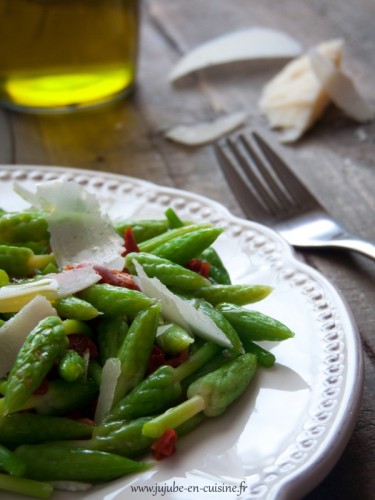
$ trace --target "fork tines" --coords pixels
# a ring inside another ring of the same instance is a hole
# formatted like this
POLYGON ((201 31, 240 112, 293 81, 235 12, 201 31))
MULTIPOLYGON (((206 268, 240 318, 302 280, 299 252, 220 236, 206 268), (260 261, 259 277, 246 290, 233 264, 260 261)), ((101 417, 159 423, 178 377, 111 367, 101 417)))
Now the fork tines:
POLYGON ((236 195, 246 215, 250 217, 257 217, 264 220, 267 216, 274 219, 283 218, 291 213, 313 209, 319 207, 316 200, 285 163, 258 133, 246 134, 242 132, 234 136, 222 140, 216 145, 215 152, 229 184, 236 195))

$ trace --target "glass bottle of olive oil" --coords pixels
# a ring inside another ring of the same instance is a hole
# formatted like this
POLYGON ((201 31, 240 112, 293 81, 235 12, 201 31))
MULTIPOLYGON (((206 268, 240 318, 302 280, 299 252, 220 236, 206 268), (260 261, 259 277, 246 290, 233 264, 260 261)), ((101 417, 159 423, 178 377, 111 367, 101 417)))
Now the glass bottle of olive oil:
POLYGON ((18 109, 37 111, 50 111, 69 110, 98 104, 112 100, 130 91, 134 86, 137 62, 139 21, 138 0, 0 0, 0 100, 5 105, 18 109))

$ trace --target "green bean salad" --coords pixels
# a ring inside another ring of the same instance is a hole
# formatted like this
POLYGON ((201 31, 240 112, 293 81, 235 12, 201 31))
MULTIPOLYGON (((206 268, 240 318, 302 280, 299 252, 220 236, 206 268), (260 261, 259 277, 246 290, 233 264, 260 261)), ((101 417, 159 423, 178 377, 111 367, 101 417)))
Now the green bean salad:
POLYGON ((259 345, 260 341, 282 341, 293 337, 293 332, 283 323, 251 308, 251 304, 266 298, 273 289, 263 284, 233 284, 214 244, 224 230, 207 223, 185 221, 170 207, 160 219, 111 221, 101 213, 97 199, 73 183, 67 186, 43 184, 31 197, 32 208, 18 212, 0 211, 0 490, 25 494, 36 498, 49 498, 55 489, 69 483, 88 486, 144 471, 178 451, 178 440, 208 419, 218 417, 239 397, 243 397, 256 372, 273 366, 276 356, 259 345), (65 186, 68 200, 59 197, 65 186))

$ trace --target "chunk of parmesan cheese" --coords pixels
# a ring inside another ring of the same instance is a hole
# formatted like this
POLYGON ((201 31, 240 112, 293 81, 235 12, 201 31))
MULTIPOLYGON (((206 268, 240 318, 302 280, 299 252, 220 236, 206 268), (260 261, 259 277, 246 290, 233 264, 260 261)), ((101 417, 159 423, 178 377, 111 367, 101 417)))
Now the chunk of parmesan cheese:
MULTIPOLYGON (((280 140, 284 142, 292 142, 301 137, 316 121, 324 112, 330 102, 330 98, 323 88, 312 67, 309 55, 305 54, 287 64, 264 88, 259 104, 260 108, 267 118, 271 127, 280 130, 280 140)), ((316 51, 327 59, 336 67, 340 67, 342 59, 343 45, 343 40, 331 40, 317 46, 316 51)))

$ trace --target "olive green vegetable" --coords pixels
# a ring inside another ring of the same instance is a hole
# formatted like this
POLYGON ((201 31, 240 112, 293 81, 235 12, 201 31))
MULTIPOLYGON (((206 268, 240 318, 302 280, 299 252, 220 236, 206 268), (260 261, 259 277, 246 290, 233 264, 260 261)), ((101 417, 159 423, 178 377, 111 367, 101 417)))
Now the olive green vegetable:
POLYGON ((155 304, 147 309, 138 313, 131 325, 119 350, 117 356, 121 364, 121 372, 116 385, 113 401, 114 405, 141 381, 145 375, 149 358, 152 350, 159 321, 160 308, 160 304, 155 304))
POLYGON ((270 368, 275 364, 276 358, 271 352, 255 343, 244 336, 242 336, 241 340, 244 348, 246 352, 254 354, 257 358, 258 363, 262 366, 266 368, 270 368))
POLYGON ((64 354, 59 362, 59 373, 61 377, 69 382, 73 382, 79 379, 84 377, 86 371, 86 367, 85 362, 81 355, 78 354, 78 352, 72 349, 68 349, 64 354))
POLYGON ((67 297, 61 298, 55 301, 53 305, 57 312, 60 317, 64 319, 73 319, 83 321, 87 321, 93 319, 99 315, 99 311, 89 303, 75 296, 69 296, 67 297))
POLYGON ((25 246, 35 250, 47 249, 49 242, 49 238, 48 225, 43 214, 39 212, 9 212, 7 213, 3 213, 0 218, 0 244, 5 245, 10 245, 25 246))
POLYGON ((154 251, 158 247, 168 241, 187 233, 198 230, 203 228, 212 227, 212 224, 203 223, 198 224, 191 224, 185 225, 181 227, 169 230, 155 237, 142 242, 138 245, 141 252, 149 253, 154 251))
POLYGON ((125 260, 125 264, 131 274, 136 274, 133 260, 136 260, 142 267, 149 278, 156 277, 167 287, 177 288, 186 291, 193 291, 200 287, 208 285, 209 281, 199 274, 193 271, 191 271, 171 261, 152 254, 140 252, 142 253, 131 253, 126 256, 125 260))
POLYGON ((187 393, 188 399, 179 405, 152 419, 144 424, 142 432, 145 436, 157 438, 161 436, 168 428, 174 428, 201 412, 210 417, 218 416, 223 413, 230 404, 242 394, 249 384, 255 373, 257 364, 255 355, 249 353, 245 353, 230 361, 216 370, 205 375, 194 382, 189 387, 187 393))
POLYGON ((4 413, 11 413, 19 410, 32 394, 40 385, 52 366, 55 360, 64 353, 68 344, 68 340, 60 318, 52 316, 41 320, 38 324, 29 334, 26 339, 17 356, 8 378, 7 386, 4 401, 4 413))
POLYGON ((293 337, 294 333, 283 323, 260 312, 254 311, 235 305, 227 303, 222 303, 215 308, 223 314, 235 329, 241 338, 246 338, 253 341, 267 340, 272 341, 281 341, 293 337))
POLYGON ((231 285, 213 284, 213 285, 202 287, 196 290, 193 294, 203 298, 215 306, 220 303, 225 302, 237 305, 244 305, 260 301, 269 295, 273 289, 272 287, 263 285, 251 285, 241 284, 231 285))
POLYGON ((56 262, 53 254, 35 255, 31 248, 5 245, 0 245, 0 268, 7 272, 10 276, 18 278, 24 277, 33 274, 36 269, 41 269, 50 263, 56 262))
POLYGON ((82 291, 78 294, 80 298, 88 302, 101 312, 110 316, 126 316, 132 319, 141 311, 149 307, 155 303, 154 299, 150 298, 138 291, 126 288, 115 286, 108 284, 95 284, 82 291))
POLYGON ((168 221, 170 229, 175 229, 181 227, 185 225, 183 221, 182 221, 174 210, 170 207, 164 212, 164 213, 168 221))
POLYGON ((25 473, 26 465, 23 460, 16 456, 12 451, 8 449, 4 446, 0 444, 0 469, 5 471, 14 476, 21 476, 25 473))
POLYGON ((101 481, 109 481, 131 473, 144 471, 150 467, 148 463, 134 461, 118 455, 94 450, 88 450, 51 443, 52 444, 26 445, 19 446, 15 451, 16 455, 25 461, 27 467, 26 472, 26 476, 32 479, 43 480, 101 481))
POLYGON ((4 474, 0 474, 0 490, 9 491, 9 492, 18 493, 32 497, 45 499, 50 498, 53 492, 53 487, 50 483, 46 482, 37 481, 29 479, 19 477, 15 477, 8 475, 4 474))
POLYGON ((148 240, 166 232, 170 227, 168 220, 163 219, 157 220, 158 219, 152 220, 154 219, 149 220, 145 219, 146 220, 126 220, 118 221, 114 223, 114 227, 116 231, 120 236, 124 236, 125 230, 129 227, 132 229, 133 235, 135 239, 138 244, 146 240, 148 240))
POLYGON ((193 231, 174 238, 157 247, 156 249, 152 250, 153 254, 181 265, 186 265, 191 259, 195 258, 203 251, 213 243, 224 230, 220 228, 213 227, 209 228, 204 228, 193 231))
POLYGON ((215 282, 215 283, 228 285, 232 283, 228 272, 216 250, 212 247, 208 247, 197 257, 202 260, 208 262, 210 265, 209 274, 209 278, 215 282))
POLYGON ((184 329, 180 326, 176 324, 171 323, 169 324, 160 326, 158 329, 158 333, 156 339, 156 343, 159 348, 165 353, 171 355, 176 355, 180 353, 189 347, 194 341, 191 335, 184 329), (161 332, 159 335, 159 331, 161 332))
POLYGON ((119 349, 128 331, 129 327, 126 321, 121 316, 108 317, 104 316, 99 322, 97 328, 97 342, 99 349, 99 356, 101 364, 103 365, 107 359, 116 357, 119 349))
POLYGON ((35 444, 48 441, 85 438, 91 436, 95 426, 75 420, 61 417, 41 415, 29 412, 23 412, 10 414, 0 418, 0 442, 11 448, 23 444, 35 444))

